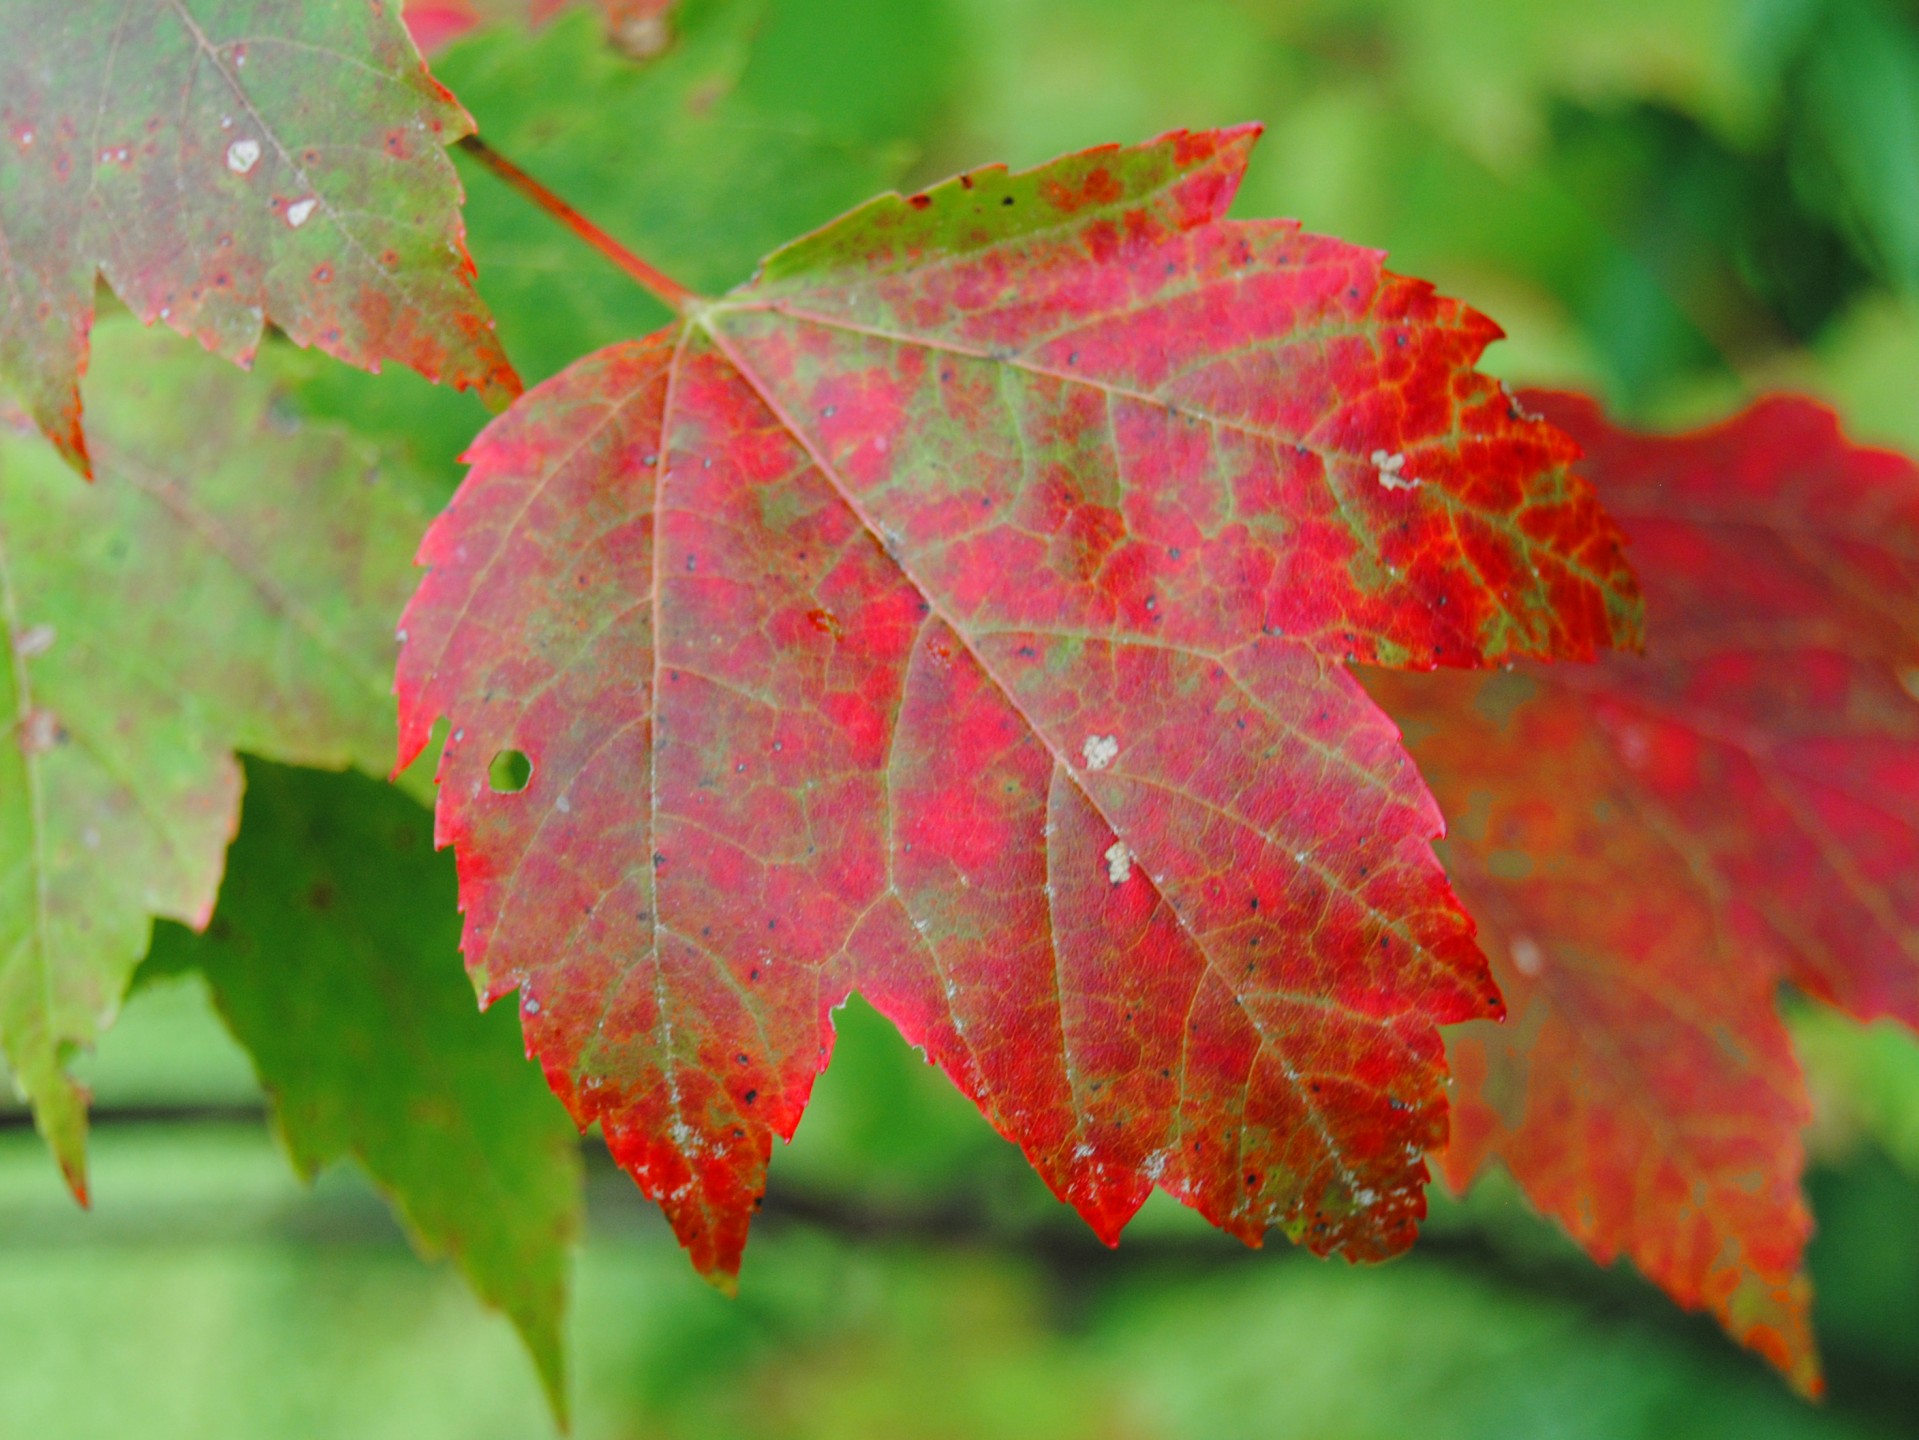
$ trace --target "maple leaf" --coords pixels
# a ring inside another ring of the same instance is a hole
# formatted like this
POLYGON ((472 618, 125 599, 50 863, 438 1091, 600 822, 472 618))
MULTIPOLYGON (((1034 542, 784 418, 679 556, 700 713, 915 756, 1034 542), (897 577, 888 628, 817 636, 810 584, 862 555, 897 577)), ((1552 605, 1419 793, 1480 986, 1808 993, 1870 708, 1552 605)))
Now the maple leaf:
POLYGON ((1579 654, 1636 636, 1637 600, 1611 528, 1566 464, 1572 447, 1470 369, 1496 328, 1351 245, 1224 216, 1255 135, 1251 127, 1098 149, 1016 175, 982 169, 910 198, 886 196, 770 258, 755 281, 652 337, 598 352, 530 394, 475 443, 468 480, 421 546, 429 573, 402 622, 402 757, 448 715, 436 834, 458 849, 467 959, 489 1001, 511 992, 551 1085, 666 1212, 703 1272, 735 1274, 775 1133, 789 1138, 832 1043, 831 1011, 855 987, 933 1059, 1109 1242, 1157 1184, 1252 1244, 1273 1224, 1317 1251, 1383 1257, 1409 1244, 1424 1206, 1422 1152, 1445 1136, 1441 1023, 1496 1013, 1499 999, 1428 846, 1439 819, 1393 732, 1340 662, 1471 663, 1509 654, 1579 654))
POLYGON ((1919 470, 1901 456, 1848 445, 1829 411, 1804 400, 1770 399, 1715 428, 1676 438, 1617 431, 1589 400, 1541 394, 1522 398, 1582 441, 1603 500, 1627 531, 1648 596, 1651 656, 1488 677, 1369 678, 1369 688, 1402 723, 1456 830, 1444 849, 1450 874, 1484 935, 1511 1014, 1504 1029, 1471 1025, 1450 1038, 1459 1083, 1446 1174, 1461 1187, 1496 1159, 1602 1263, 1623 1252, 1683 1305, 1704 1305, 1806 1391, 1819 1388, 1800 1259, 1811 1221, 1798 1189, 1809 1104, 1772 992, 1782 976, 1860 1016, 1919 1017, 1919 709, 1910 690, 1919 671, 1919 470))
POLYGON ((93 319, 97 272, 146 324, 157 320, 246 365, 269 319, 296 341, 372 370, 389 359, 503 402, 520 389, 471 286, 473 268, 463 246, 458 181, 442 147, 472 130, 471 120, 426 71, 397 17, 383 3, 269 1, 234 8, 190 0, 30 0, 9 10, 9 43, 0 50, 0 386, 20 395, 30 416, 76 466, 88 468, 79 392, 93 319))
POLYGON ((0 427, 0 747, 0 1045, 71 1185, 84 1200, 85 1095, 63 1066, 113 1015, 157 914, 199 927, 208 920, 242 788, 234 748, 290 762, 380 769, 391 748, 390 627, 410 584, 408 549, 424 522, 430 490, 365 445, 287 414, 272 391, 125 323, 102 327, 99 365, 106 379, 92 425, 102 484, 82 487, 18 416, 0 427))
POLYGON ((424 1251, 451 1253, 482 1297, 506 1311, 523 1335, 557 1410, 564 1414, 563 1321, 570 1247, 580 1225, 581 1166, 571 1127, 525 1059, 509 1016, 478 1017, 453 961, 458 935, 452 868, 429 846, 424 814, 414 801, 357 776, 339 776, 250 762, 244 825, 231 851, 217 915, 205 936, 166 927, 141 971, 142 979, 197 970, 205 976, 225 1023, 251 1056, 293 1163, 306 1179, 349 1154, 359 1160, 396 1207, 424 1251))

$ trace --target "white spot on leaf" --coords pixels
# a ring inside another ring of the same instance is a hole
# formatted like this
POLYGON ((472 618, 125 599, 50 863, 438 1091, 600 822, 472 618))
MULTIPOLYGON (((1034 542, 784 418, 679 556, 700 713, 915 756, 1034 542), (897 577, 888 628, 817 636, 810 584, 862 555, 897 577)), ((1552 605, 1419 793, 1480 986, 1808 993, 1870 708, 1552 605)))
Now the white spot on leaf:
POLYGON ((287 224, 294 228, 300 228, 308 219, 318 204, 315 198, 309 197, 290 204, 286 211, 287 224))
POLYGON ((1083 742, 1082 753, 1087 769, 1094 771, 1101 771, 1107 768, 1119 754, 1119 748, 1116 736, 1089 736, 1083 742))
POLYGON ((1370 461, 1377 468, 1379 484, 1389 491, 1410 490, 1422 484, 1418 479, 1403 475, 1406 458, 1402 453, 1392 453, 1377 448, 1371 454, 1370 461))
POLYGON ((1117 886, 1127 881, 1132 873, 1133 854, 1123 841, 1116 840, 1103 854, 1107 864, 1109 880, 1112 885, 1117 886))
POLYGON ((235 140, 229 147, 226 156, 228 168, 235 174, 244 175, 249 173, 260 157, 261 148, 258 142, 251 139, 235 140))
POLYGON ((51 710, 36 708, 27 712, 19 724, 19 743, 22 750, 28 756, 46 753, 54 748, 62 737, 62 728, 57 716, 51 710))
POLYGON ((32 658, 44 654, 53 647, 56 637, 55 628, 49 624, 37 624, 27 628, 17 636, 14 646, 16 655, 22 658, 32 658))
POLYGON ((1543 966, 1543 953, 1538 943, 1528 935, 1519 935, 1512 941, 1510 953, 1514 967, 1522 974, 1529 977, 1536 977, 1541 973, 1543 966))

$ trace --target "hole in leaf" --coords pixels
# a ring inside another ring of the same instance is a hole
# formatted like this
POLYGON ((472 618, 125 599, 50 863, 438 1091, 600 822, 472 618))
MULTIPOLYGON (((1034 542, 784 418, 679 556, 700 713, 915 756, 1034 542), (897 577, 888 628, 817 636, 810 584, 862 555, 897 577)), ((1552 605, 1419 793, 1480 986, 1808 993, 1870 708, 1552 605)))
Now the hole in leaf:
POLYGON ((531 762, 524 752, 514 749, 504 749, 495 754, 491 762, 489 770, 489 785, 495 793, 517 793, 525 789, 530 780, 532 769, 531 762))

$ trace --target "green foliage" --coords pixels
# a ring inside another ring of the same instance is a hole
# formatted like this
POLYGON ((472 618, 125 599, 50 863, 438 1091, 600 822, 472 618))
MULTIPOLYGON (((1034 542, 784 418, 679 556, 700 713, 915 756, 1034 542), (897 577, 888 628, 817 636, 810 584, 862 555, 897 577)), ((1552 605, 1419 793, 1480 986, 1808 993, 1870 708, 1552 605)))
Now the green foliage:
POLYGON ((228 1028, 250 1054, 295 1168, 310 1181, 324 1167, 351 1155, 392 1199, 416 1241, 429 1253, 451 1252, 483 1298, 504 1310, 520 1328, 558 1410, 565 1411, 562 1329, 570 1251, 580 1225, 579 1162, 573 1130, 524 1057, 510 1010, 479 1016, 457 966, 458 925, 450 857, 433 852, 428 819, 411 800, 359 777, 329 775, 250 763, 245 826, 228 859, 225 902, 204 937, 173 926, 161 932, 141 973, 152 979, 196 971, 204 976, 228 1028))
POLYGON ((410 579, 409 553, 432 494, 415 473, 344 430, 306 426, 271 387, 254 385, 175 338, 120 321, 99 327, 94 372, 102 393, 90 424, 100 484, 82 485, 36 437, 0 428, 0 637, 11 662, 0 675, 0 708, 14 740, 0 751, 0 1040, 73 1187, 85 1193, 84 1098, 63 1068, 113 1014, 147 942, 153 915, 202 925, 214 903, 225 846, 236 823, 241 778, 235 748, 294 763, 386 770, 394 741, 388 692, 392 617, 410 579))

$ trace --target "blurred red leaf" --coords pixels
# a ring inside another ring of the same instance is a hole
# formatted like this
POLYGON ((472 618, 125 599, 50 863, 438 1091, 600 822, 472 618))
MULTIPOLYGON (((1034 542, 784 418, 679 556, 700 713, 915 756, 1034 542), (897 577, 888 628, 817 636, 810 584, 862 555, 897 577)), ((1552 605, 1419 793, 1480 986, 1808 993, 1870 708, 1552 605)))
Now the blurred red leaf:
POLYGON ((1611 527, 1567 465, 1573 447, 1471 369, 1496 327, 1362 250, 1279 222, 1224 220, 1255 133, 1238 129, 1089 151, 1020 175, 983 169, 911 198, 885 197, 771 257, 756 281, 652 337, 596 353, 529 395, 477 441, 468 480, 421 550, 430 571, 402 624, 402 751, 412 757, 447 715, 438 834, 459 851, 467 959, 489 1000, 517 990, 529 1045, 582 1126, 594 1121, 709 1275, 734 1274, 775 1134, 790 1136, 832 1043, 830 1012, 855 986, 957 1083, 1108 1241, 1157 1184, 1253 1244, 1271 1224, 1318 1251, 1375 1259, 1407 1246, 1424 1211, 1424 1152, 1446 1136, 1440 1023, 1497 1013, 1499 999, 1429 848, 1438 816, 1394 734, 1343 662, 1478 664, 1504 655, 1581 655, 1637 637, 1638 601, 1611 527), (531 763, 523 790, 499 781, 514 751, 531 763))
POLYGON ((1811 1222, 1798 1188, 1808 1102, 1772 993, 1782 977, 1863 1017, 1919 1017, 1919 749, 1919 469, 1903 457, 1847 444, 1830 412, 1805 400, 1770 399, 1716 428, 1671 438, 1615 430, 1589 400, 1544 394, 1524 398, 1586 445, 1585 469, 1627 531, 1648 598, 1649 656, 1478 677, 1369 677, 1369 688, 1402 723, 1455 828, 1445 850, 1450 873, 1482 932, 1511 1012, 1504 1029, 1473 1025, 1451 1036, 1458 1113, 1443 1168, 1462 1187, 1496 1158, 1603 1263, 1622 1252, 1684 1305, 1706 1307, 1809 1392, 1820 1387, 1800 1260, 1811 1222))
MULTIPOLYGON (((406 24, 420 50, 430 54, 478 27, 513 19, 536 25, 546 23, 568 6, 585 0, 408 0, 405 13, 406 24)), ((635 59, 646 59, 662 51, 671 40, 670 16, 678 0, 596 0, 605 17, 608 42, 635 59)))

